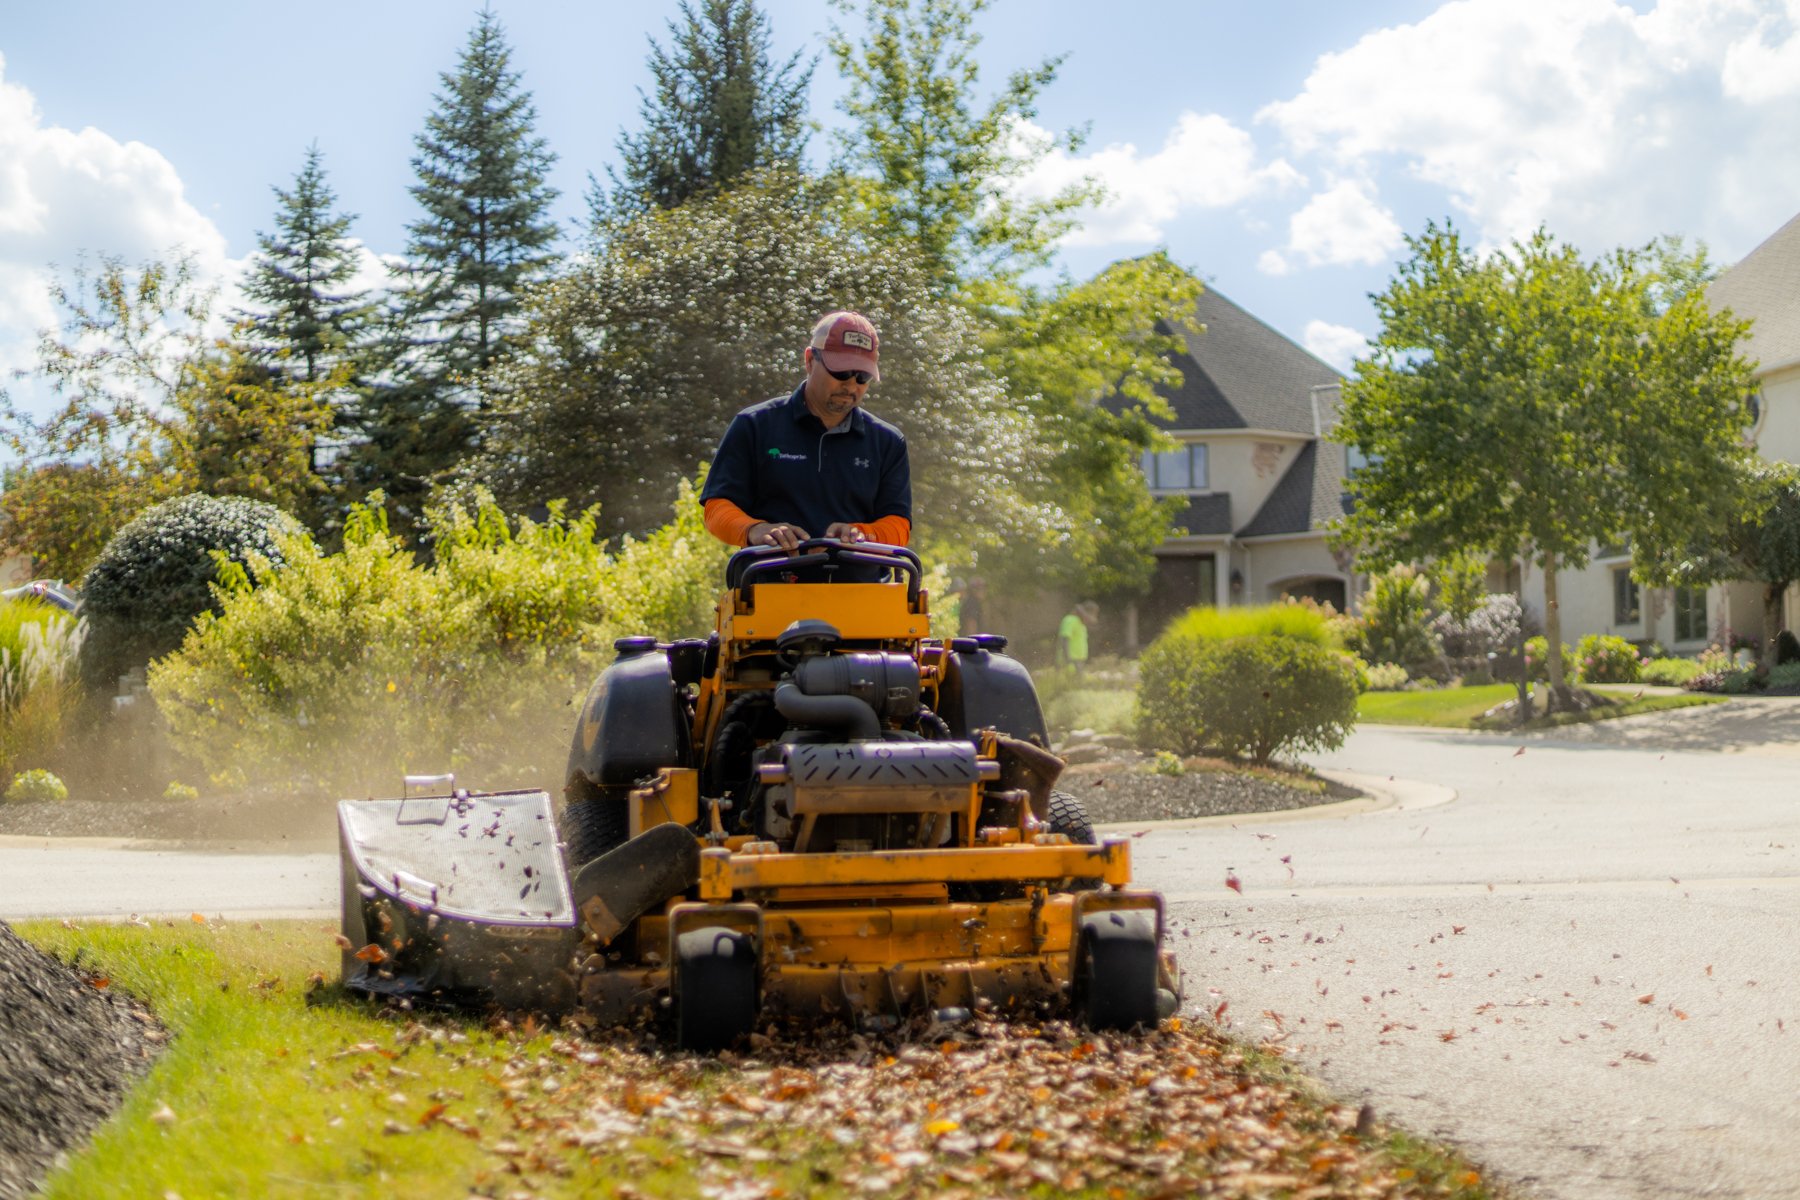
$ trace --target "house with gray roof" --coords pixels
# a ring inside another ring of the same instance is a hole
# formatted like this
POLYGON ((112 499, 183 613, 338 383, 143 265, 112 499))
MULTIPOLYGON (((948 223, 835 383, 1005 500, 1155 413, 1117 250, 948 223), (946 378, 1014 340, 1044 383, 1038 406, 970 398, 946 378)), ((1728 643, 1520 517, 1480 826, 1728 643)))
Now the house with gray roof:
POLYGON ((1324 439, 1336 419, 1343 375, 1210 287, 1197 301, 1190 329, 1174 331, 1184 346, 1172 359, 1183 375, 1181 385, 1163 391, 1174 418, 1159 423, 1178 444, 1174 450, 1146 453, 1142 467, 1154 493, 1186 498, 1176 533, 1159 548, 1151 593, 1126 615, 1126 642, 1145 644, 1174 616, 1192 606, 1266 603, 1288 596, 1310 597, 1344 610, 1352 595, 1349 559, 1328 547, 1325 527, 1344 512, 1345 448, 1324 439))

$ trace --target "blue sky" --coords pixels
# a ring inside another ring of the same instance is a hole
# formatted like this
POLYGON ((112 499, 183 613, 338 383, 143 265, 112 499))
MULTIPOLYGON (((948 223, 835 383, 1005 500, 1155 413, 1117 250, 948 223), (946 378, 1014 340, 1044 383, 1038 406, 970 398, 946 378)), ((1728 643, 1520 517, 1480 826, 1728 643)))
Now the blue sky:
MULTIPOLYGON (((1722 262, 1738 259, 1800 209, 1800 0, 1392 0, 1226 4, 1205 0, 998 0, 982 20, 984 85, 1051 54, 1068 56, 1038 115, 1043 129, 1089 128, 1082 156, 1052 160, 1029 186, 1046 190, 1088 171, 1100 175, 1113 197, 1062 250, 1061 265, 1076 276, 1159 245, 1263 320, 1342 367, 1376 322, 1367 294, 1384 287, 1409 233, 1448 215, 1483 244, 1498 245, 1543 223, 1589 252, 1669 233, 1705 240, 1722 262)), ((44 294, 51 267, 97 251, 143 260, 181 244, 221 283, 234 277, 275 212, 271 186, 289 184, 315 138, 343 209, 359 214, 353 233, 376 255, 400 252, 412 209, 409 159, 441 72, 452 68, 477 9, 419 0, 326 1, 301 7, 191 0, 177 6, 73 1, 14 7, 0 30, 0 369, 27 366, 37 330, 53 316, 44 294)), ((576 218, 588 173, 604 174, 621 127, 635 125, 648 34, 663 37, 675 0, 573 4, 492 0, 539 110, 540 130, 558 156, 559 215, 576 218)), ((834 12, 822 0, 765 0, 778 52, 819 52, 834 12)), ((840 84, 829 60, 814 73, 815 160, 828 155, 840 84)))

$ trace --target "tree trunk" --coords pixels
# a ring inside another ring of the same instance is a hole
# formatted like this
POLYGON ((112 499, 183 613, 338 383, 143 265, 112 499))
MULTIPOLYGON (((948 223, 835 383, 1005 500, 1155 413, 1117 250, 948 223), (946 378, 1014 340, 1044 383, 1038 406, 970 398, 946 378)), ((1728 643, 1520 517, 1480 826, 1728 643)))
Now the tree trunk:
POLYGON ((1565 667, 1561 651, 1559 606, 1557 598, 1557 561, 1554 552, 1546 552, 1543 567, 1543 583, 1545 602, 1546 661, 1548 681, 1545 709, 1547 713, 1564 709, 1567 690, 1565 667))
POLYGON ((1778 637, 1784 626, 1782 618, 1784 596, 1789 581, 1765 584, 1763 603, 1762 640, 1762 663, 1770 669, 1777 665, 1778 637))
POLYGON ((1521 726, 1531 718, 1531 705, 1525 647, 1526 641, 1524 614, 1525 610, 1525 587, 1526 559, 1522 552, 1519 559, 1519 571, 1516 595, 1519 607, 1519 626, 1517 634, 1518 678, 1517 721, 1521 726))

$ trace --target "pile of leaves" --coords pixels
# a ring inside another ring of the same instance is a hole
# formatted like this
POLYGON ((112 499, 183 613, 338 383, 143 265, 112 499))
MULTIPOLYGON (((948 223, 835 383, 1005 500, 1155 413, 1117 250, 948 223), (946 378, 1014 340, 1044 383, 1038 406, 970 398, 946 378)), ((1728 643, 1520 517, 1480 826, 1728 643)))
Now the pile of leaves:
MULTIPOLYGON (((622 1198, 657 1194, 659 1176, 677 1172, 703 1196, 739 1200, 806 1194, 989 1196, 1043 1191, 1111 1196, 1482 1196, 1480 1174, 1462 1165, 1402 1165, 1367 1112, 1314 1099, 1258 1056, 1178 1019, 1147 1035, 1096 1034, 1059 1022, 1037 1025, 989 1022, 914 1030, 912 1039, 878 1038, 842 1031, 806 1036, 754 1037, 744 1053, 713 1056, 667 1055, 631 1032, 553 1038, 546 1053, 512 1059, 500 1074, 510 1101, 485 1123, 470 1123, 451 1096, 438 1097, 412 1124, 389 1123, 393 1134, 442 1124, 483 1142, 495 1165, 468 1182, 481 1194, 515 1196, 562 1191, 558 1178, 604 1169, 622 1198)), ((397 1045, 453 1039, 444 1031, 413 1023, 395 1035, 397 1045)))

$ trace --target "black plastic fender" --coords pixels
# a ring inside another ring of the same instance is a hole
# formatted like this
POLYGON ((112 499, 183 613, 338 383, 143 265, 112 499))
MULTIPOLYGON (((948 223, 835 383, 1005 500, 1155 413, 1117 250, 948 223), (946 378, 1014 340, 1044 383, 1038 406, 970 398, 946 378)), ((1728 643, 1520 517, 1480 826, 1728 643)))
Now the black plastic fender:
POLYGON ((994 648, 978 644, 986 639, 954 639, 951 652, 947 654, 938 710, 955 739, 970 739, 976 729, 991 728, 1018 739, 1048 746, 1047 726, 1035 687, 1024 664, 994 648))
POLYGON ((692 766, 691 736, 668 655, 648 639, 620 639, 620 656, 597 678, 585 698, 573 736, 566 777, 571 785, 582 781, 602 788, 632 784, 664 768, 692 766))

